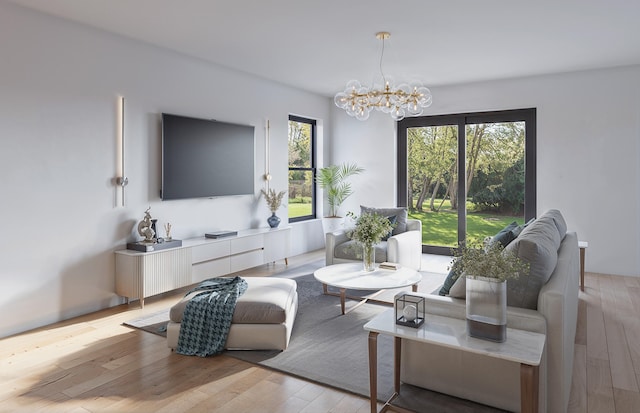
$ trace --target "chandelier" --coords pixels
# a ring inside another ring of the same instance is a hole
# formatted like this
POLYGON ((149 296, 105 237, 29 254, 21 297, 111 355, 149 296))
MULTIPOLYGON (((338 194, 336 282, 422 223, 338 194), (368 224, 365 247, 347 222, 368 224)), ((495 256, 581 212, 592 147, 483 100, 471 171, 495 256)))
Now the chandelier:
POLYGON ((430 90, 426 87, 419 83, 408 84, 404 83, 395 87, 386 78, 382 70, 382 64, 385 40, 390 37, 390 32, 378 32, 375 37, 382 41, 382 49, 380 59, 380 73, 382 77, 382 85, 374 85, 370 88, 363 86, 358 80, 352 80, 347 83, 344 91, 336 94, 334 98, 335 104, 340 108, 344 109, 348 115, 352 116, 359 120, 368 120, 371 110, 375 109, 384 113, 389 113, 395 121, 402 120, 406 115, 415 116, 421 115, 424 109, 432 104, 432 96, 430 90))

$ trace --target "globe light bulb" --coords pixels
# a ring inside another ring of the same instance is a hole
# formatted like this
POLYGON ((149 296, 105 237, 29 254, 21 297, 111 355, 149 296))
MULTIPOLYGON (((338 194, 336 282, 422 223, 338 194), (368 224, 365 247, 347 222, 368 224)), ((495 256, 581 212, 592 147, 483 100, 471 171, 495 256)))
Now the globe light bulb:
POLYGON ((391 116, 393 120, 398 121, 403 120, 405 116, 405 110, 399 107, 395 107, 393 111, 391 112, 391 116))
POLYGON ((348 99, 347 95, 343 92, 340 92, 336 94, 334 98, 334 102, 336 106, 342 109, 346 109, 345 108, 348 103, 348 99))

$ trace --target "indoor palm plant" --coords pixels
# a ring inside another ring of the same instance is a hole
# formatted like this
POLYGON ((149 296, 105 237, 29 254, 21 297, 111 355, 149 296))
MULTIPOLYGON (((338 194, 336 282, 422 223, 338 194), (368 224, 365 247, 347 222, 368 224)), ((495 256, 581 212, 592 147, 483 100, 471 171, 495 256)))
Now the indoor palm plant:
POLYGON ((470 336, 501 342, 506 340, 506 328, 507 280, 527 274, 530 266, 513 253, 504 249, 500 243, 494 243, 483 247, 477 244, 467 245, 461 245, 458 249, 453 251, 455 257, 451 267, 455 274, 466 278, 466 309, 467 329, 470 336))
MULTIPOLYGON (((373 271, 375 268, 375 244, 381 242, 384 237, 390 234, 394 226, 388 218, 378 214, 364 213, 356 218, 356 226, 347 232, 348 237, 362 246, 363 250, 363 263, 365 271, 373 271)), ((347 215, 351 217, 356 217, 350 211, 347 215)))
POLYGON ((275 215, 281 204, 286 191, 277 192, 273 189, 268 189, 268 192, 263 189, 261 191, 264 196, 268 206, 272 214, 267 220, 271 228, 274 228, 278 226, 280 222, 280 218, 275 215))
POLYGON ((316 178, 316 183, 325 191, 329 207, 329 212, 323 221, 325 228, 325 232, 333 231, 339 228, 343 222, 343 218, 338 216, 338 208, 353 192, 351 185, 347 180, 350 177, 361 173, 365 170, 354 163, 344 163, 340 165, 332 165, 320 169, 316 178))

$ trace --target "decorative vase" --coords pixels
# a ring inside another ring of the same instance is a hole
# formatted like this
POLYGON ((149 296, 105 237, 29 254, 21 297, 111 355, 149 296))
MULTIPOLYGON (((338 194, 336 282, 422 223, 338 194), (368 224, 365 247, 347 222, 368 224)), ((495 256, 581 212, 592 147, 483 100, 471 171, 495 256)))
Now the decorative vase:
POLYGON ((374 245, 369 245, 365 244, 363 247, 363 264, 364 268, 363 268, 365 272, 370 272, 375 270, 375 249, 374 245))
POLYGON ((275 228, 278 227, 279 223, 280 223, 281 219, 275 215, 275 212, 272 212, 272 214, 267 220, 268 223, 271 228, 275 228))
POLYGON ((507 330, 506 307, 507 297, 506 282, 494 278, 480 277, 475 278, 467 277, 466 282, 466 313, 467 329, 469 336, 496 342, 505 342, 507 330))

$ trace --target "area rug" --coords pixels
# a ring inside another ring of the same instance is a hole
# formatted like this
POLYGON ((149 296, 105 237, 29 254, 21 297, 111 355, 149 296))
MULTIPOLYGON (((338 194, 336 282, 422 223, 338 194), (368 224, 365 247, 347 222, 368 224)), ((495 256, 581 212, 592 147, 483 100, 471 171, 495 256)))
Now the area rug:
MULTIPOLYGON (((339 298, 322 294, 322 287, 313 276, 313 271, 325 264, 323 260, 290 269, 274 276, 295 279, 298 285, 299 307, 289 346, 285 351, 225 351, 226 355, 366 397, 369 393, 368 348, 367 332, 362 327, 378 314, 393 307, 376 304, 364 304, 350 311, 345 315, 341 315, 339 298)), ((493 412, 500 411, 482 405, 410 386, 403 386, 403 396, 395 404, 418 411, 457 412, 493 412)), ((387 400, 391 395, 393 387, 393 343, 391 337, 380 335, 378 339, 378 394, 381 401, 387 400)), ((125 323, 155 334, 166 335, 164 328, 168 319, 168 309, 125 323)), ((437 274, 424 274, 421 287, 432 290, 440 284, 445 275, 437 274)), ((408 289, 388 290, 377 298, 391 302, 395 293, 408 289)), ((354 295, 367 295, 368 291, 348 291, 354 295)), ((347 309, 356 303, 347 299, 347 309)))
POLYGON ((166 337, 166 327, 169 320, 169 309, 163 309, 163 310, 149 314, 127 321, 122 324, 143 330, 150 333, 166 337))

